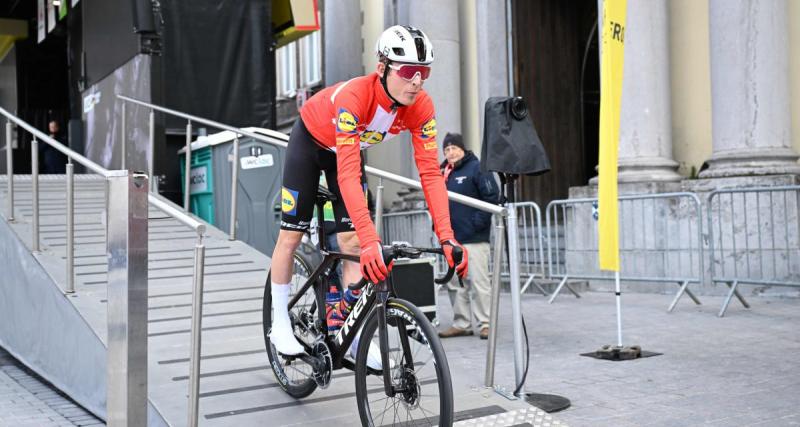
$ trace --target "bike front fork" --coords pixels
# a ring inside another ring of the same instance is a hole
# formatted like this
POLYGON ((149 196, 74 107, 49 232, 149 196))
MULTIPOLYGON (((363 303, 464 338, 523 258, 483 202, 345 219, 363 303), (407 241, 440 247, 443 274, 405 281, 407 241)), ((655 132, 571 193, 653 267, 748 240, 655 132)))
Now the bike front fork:
MULTIPOLYGON (((397 394, 406 392, 405 389, 395 387, 392 380, 389 353, 388 330, 387 318, 386 311, 387 313, 388 292, 379 292, 377 296, 377 310, 378 320, 379 342, 381 353, 382 372, 385 392, 388 397, 393 397, 397 394)), ((408 332, 402 321, 398 317, 396 327, 397 327, 402 355, 400 362, 404 365, 398 369, 404 369, 408 368, 413 370, 413 363, 412 354, 409 342, 408 332)))
POLYGON ((390 369, 386 369, 390 366, 388 351, 389 350, 388 337, 388 330, 386 314, 386 304, 388 300, 388 292, 379 292, 377 296, 377 310, 378 320, 379 342, 381 357, 381 364, 384 383, 385 394, 390 397, 394 396, 396 392, 392 383, 390 369))

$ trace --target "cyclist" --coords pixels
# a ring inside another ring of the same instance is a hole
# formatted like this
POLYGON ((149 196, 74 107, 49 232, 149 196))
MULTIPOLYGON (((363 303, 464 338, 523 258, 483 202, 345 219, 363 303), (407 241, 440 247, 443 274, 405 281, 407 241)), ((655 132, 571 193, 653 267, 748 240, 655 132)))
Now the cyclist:
MULTIPOLYGON (((381 241, 370 218, 365 196, 366 181, 361 160, 361 150, 390 139, 406 129, 411 132, 415 159, 423 189, 434 223, 434 229, 451 267, 454 263, 452 252, 455 246, 464 250, 464 256, 455 271, 463 278, 468 270, 466 249, 456 241, 451 227, 446 189, 438 165, 435 112, 432 100, 422 88, 430 73, 433 60, 433 48, 427 36, 420 29, 397 25, 384 30, 375 47, 379 62, 374 73, 328 87, 311 97, 303 106, 292 130, 284 163, 281 228, 272 258, 271 285, 273 320, 270 339, 280 354, 297 355, 305 351, 293 334, 287 309, 292 271, 292 257, 310 223, 319 183, 320 172, 324 171, 329 188, 337 197, 334 207, 337 237, 342 253, 360 254, 360 266, 346 261, 343 267, 344 284, 357 282, 361 276, 374 283, 384 280, 392 267, 383 262, 381 241)), ((380 369, 380 353, 370 348, 368 363, 372 368, 380 369)))

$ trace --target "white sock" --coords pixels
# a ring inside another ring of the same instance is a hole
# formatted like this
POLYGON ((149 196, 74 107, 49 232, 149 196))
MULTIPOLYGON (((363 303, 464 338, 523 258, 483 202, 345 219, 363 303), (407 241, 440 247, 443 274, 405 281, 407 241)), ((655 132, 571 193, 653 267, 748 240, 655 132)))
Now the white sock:
POLYGON ((282 326, 289 324, 288 305, 288 299, 290 291, 290 284, 280 284, 272 283, 271 286, 272 304, 273 314, 273 326, 278 324, 282 326))
POLYGON ((290 355, 302 354, 304 350, 303 346, 298 342, 292 331, 288 310, 288 304, 290 289, 290 284, 281 284, 271 283, 271 290, 273 316, 272 329, 270 335, 270 340, 279 353, 290 355))

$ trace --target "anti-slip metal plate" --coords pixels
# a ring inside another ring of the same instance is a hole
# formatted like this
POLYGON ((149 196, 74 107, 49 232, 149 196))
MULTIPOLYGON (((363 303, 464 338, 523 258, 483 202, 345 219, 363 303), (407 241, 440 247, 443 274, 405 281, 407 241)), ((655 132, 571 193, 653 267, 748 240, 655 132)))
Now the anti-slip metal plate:
POLYGON ((454 423, 454 426, 462 427, 466 426, 495 427, 506 427, 510 426, 523 427, 567 427, 567 424, 557 420, 551 415, 535 407, 530 407, 522 409, 461 421, 454 423))

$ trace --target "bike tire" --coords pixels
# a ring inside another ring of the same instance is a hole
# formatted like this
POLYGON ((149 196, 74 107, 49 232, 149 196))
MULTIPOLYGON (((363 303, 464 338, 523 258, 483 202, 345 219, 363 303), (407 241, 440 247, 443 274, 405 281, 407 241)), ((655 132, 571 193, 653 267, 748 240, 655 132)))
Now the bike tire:
MULTIPOLYGON (((272 309, 271 286, 271 269, 266 280, 262 305, 262 326, 265 343, 265 348, 267 353, 271 368, 277 382, 286 393, 295 398, 302 398, 306 397, 315 391, 317 385, 313 378, 309 376, 307 379, 295 382, 290 381, 281 363, 281 357, 270 343, 269 333, 271 328, 272 318, 271 313, 272 309)), ((300 253, 294 253, 293 258, 294 268, 295 274, 302 273, 305 277, 309 277, 312 272, 311 265, 300 253)), ((293 291, 295 291, 304 283, 292 283, 293 291)), ((307 291, 313 295, 314 289, 313 286, 307 291)))
MULTIPOLYGON (((411 417, 400 417, 401 425, 405 422, 410 425, 453 426, 453 397, 451 377, 448 362, 437 332, 424 314, 415 306, 409 302, 401 299, 389 298, 386 308, 388 332, 396 331, 400 336, 398 325, 412 325, 419 328, 416 338, 408 337, 416 342, 418 348, 429 348, 433 360, 427 369, 432 369, 436 376, 438 400, 437 417, 424 416, 425 420, 411 417)), ((372 414, 370 398, 379 406, 381 397, 387 400, 385 408, 412 408, 413 405, 407 402, 402 395, 390 398, 383 393, 383 378, 370 373, 367 363, 369 344, 361 345, 366 340, 377 342, 378 315, 376 310, 372 310, 362 331, 357 355, 355 376, 357 404, 361 421, 364 426, 379 426, 389 424, 395 424, 396 416, 392 416, 387 422, 384 411, 381 418, 376 420, 379 414, 372 414), (372 384, 368 384, 368 379, 371 375, 372 384), (394 404, 389 403, 391 399, 395 399, 394 404)), ((399 380, 403 374, 406 349, 402 348, 399 352, 403 355, 392 368, 392 380, 399 380)), ((428 393, 422 393, 421 387, 425 386, 429 393, 433 391, 432 380, 425 380, 423 375, 420 379, 420 396, 428 393)), ((390 341, 390 358, 392 355, 392 345, 390 341)), ((416 354, 409 360, 413 360, 420 354, 416 354)), ((428 411, 420 410, 423 415, 428 411)), ((418 362, 416 360, 414 371, 418 362)), ((418 375, 415 371, 414 376, 418 375)))

